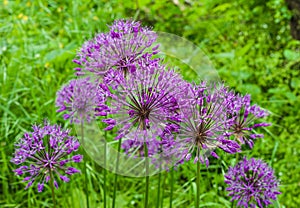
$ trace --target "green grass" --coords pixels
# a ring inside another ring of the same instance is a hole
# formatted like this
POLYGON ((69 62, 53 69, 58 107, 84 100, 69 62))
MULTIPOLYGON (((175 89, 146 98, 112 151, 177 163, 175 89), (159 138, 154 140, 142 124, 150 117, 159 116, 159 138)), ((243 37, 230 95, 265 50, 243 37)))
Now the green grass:
MULTIPOLYGON (((277 203, 279 207, 297 207, 300 203, 299 175, 300 171, 300 129, 299 125, 300 117, 299 109, 300 91, 300 42, 291 39, 289 32, 289 21, 290 15, 283 0, 256 1, 252 0, 225 1, 221 0, 208 1, 191 1, 191 5, 180 0, 178 5, 170 1, 155 2, 142 0, 136 2, 124 1, 59 1, 5 1, 0 1, 0 167, 0 207, 52 207, 50 186, 42 193, 37 193, 36 187, 24 192, 25 184, 11 171, 17 167, 9 162, 12 156, 14 142, 22 136, 25 131, 30 131, 31 124, 41 122, 46 117, 53 123, 59 122, 66 127, 71 127, 56 111, 54 102, 56 91, 65 83, 74 77, 72 60, 80 46, 97 32, 106 31, 106 25, 119 18, 135 17, 145 25, 153 26, 155 30, 173 33, 186 38, 198 45, 208 56, 224 81, 238 92, 252 94, 252 100, 273 113, 269 120, 274 125, 264 130, 265 138, 257 141, 252 151, 247 149, 241 154, 264 159, 272 166, 281 182, 279 199, 277 203)), ((223 176, 229 166, 235 164, 235 156, 226 155, 219 152, 221 160, 211 159, 210 168, 201 167, 201 206, 206 207, 230 207, 229 198, 224 190, 225 186, 223 176)), ((179 167, 174 173, 173 207, 193 207, 196 188, 196 167, 192 162, 179 167)), ((119 176, 116 202, 118 207, 142 207, 145 182, 144 178, 132 178, 119 176)), ((62 184, 60 189, 56 190, 58 207, 84 207, 84 175, 78 176, 74 175, 69 184, 62 184)), ((88 180, 92 189, 90 195, 91 207, 103 207, 103 169, 92 160, 88 160, 88 180)), ((156 203, 158 176, 150 176, 149 207, 154 207, 156 203)), ((169 207, 170 183, 170 176, 163 174, 162 183, 164 192, 163 201, 164 207, 169 207)), ((108 172, 107 177, 108 190, 107 203, 111 205, 112 199, 114 175, 108 172)), ((184 78, 194 80, 193 74, 190 75, 184 71, 184 78)))

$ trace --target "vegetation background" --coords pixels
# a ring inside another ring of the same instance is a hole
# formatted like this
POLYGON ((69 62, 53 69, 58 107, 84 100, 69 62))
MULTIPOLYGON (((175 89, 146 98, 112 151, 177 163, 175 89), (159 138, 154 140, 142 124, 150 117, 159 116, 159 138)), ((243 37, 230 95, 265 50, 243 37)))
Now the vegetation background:
MULTIPOLYGON (((115 19, 131 17, 141 21, 145 26, 153 26, 154 30, 172 33, 186 38, 200 47, 210 59, 221 77, 230 87, 243 94, 250 93, 254 102, 271 111, 270 121, 273 125, 264 130, 265 138, 257 140, 253 150, 245 149, 240 156, 244 155, 264 159, 274 168, 281 183, 279 199, 274 203, 274 207, 300 207, 300 201, 300 112, 300 41, 293 40, 290 34, 289 22, 291 14, 283 0, 188 0, 158 1, 150 0, 122 1, 111 0, 61 1, 47 0, 16 1, 0 0, 0 7, 0 161, 0 207, 51 207, 52 203, 49 186, 43 193, 38 193, 35 187, 25 191, 25 184, 11 171, 17 167, 10 163, 14 142, 22 136, 25 131, 31 131, 31 124, 47 118, 53 123, 57 122, 67 126, 72 127, 58 115, 54 104, 56 91, 65 83, 74 77, 72 60, 84 41, 92 37, 98 32, 107 31, 106 25, 112 23, 115 19)), ((201 203, 203 207, 231 207, 231 201, 226 192, 223 175, 229 166, 236 163, 236 156, 221 154, 221 160, 211 159, 212 166, 201 168, 201 203)), ((175 174, 173 207, 193 207, 194 201, 196 168, 192 162, 179 167, 175 174)), ((138 178, 119 177, 117 201, 117 208, 142 207, 144 188, 144 179, 138 178)), ((83 175, 72 177, 71 182, 63 185, 56 191, 59 207, 84 207, 83 175)), ((88 173, 91 191, 90 196, 92 207, 103 207, 102 168, 96 165, 92 160, 88 160, 89 167, 88 173)), ((157 175, 150 178, 150 208, 156 204, 157 175)), ((170 190, 168 173, 164 173, 164 207, 168 207, 170 190)), ((108 176, 109 205, 111 203, 113 175, 111 172, 108 176)), ((188 80, 193 78, 185 76, 188 80)))

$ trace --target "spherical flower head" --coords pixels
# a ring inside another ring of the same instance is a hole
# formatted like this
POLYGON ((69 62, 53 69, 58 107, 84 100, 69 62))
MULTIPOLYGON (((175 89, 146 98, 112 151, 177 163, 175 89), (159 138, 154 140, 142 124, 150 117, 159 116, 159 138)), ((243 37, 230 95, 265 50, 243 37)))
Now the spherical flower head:
POLYGON ((83 45, 81 50, 77 54, 77 58, 73 61, 80 65, 80 68, 76 68, 78 76, 85 72, 86 70, 101 76, 105 74, 109 69, 113 68, 124 71, 126 73, 133 63, 143 55, 151 56, 157 53, 158 46, 153 46, 157 36, 152 30, 146 27, 142 27, 140 23, 132 20, 117 20, 108 28, 110 29, 108 33, 101 33, 97 35, 91 40, 88 41, 83 45))
POLYGON ((55 187, 58 188, 57 179, 67 183, 70 179, 66 176, 81 172, 73 167, 67 165, 72 162, 76 163, 81 162, 83 155, 75 155, 71 157, 72 153, 77 151, 80 145, 78 141, 75 137, 69 135, 70 130, 64 130, 58 125, 50 125, 46 120, 43 126, 39 125, 33 125, 33 132, 25 133, 23 138, 20 139, 15 145, 15 151, 14 156, 11 161, 17 165, 22 165, 14 171, 18 176, 24 175, 24 181, 28 181, 28 184, 25 189, 31 186, 35 182, 37 182, 38 192, 43 191, 44 184, 49 182, 52 176, 55 187))
POLYGON ((183 160, 189 160, 194 152, 195 154, 194 163, 199 161, 207 166, 209 165, 208 156, 212 155, 213 157, 218 158, 220 157, 213 151, 218 148, 228 153, 233 154, 240 151, 240 146, 234 141, 225 139, 224 134, 226 127, 231 120, 231 119, 227 117, 226 111, 229 104, 230 97, 228 97, 227 88, 222 84, 216 84, 208 85, 204 82, 199 85, 191 85, 189 99, 186 100, 187 107, 180 107, 181 115, 181 119, 179 132, 176 139, 180 143, 183 160))
POLYGON ((258 120, 266 117, 269 115, 267 111, 260 108, 259 106, 250 104, 251 100, 250 94, 249 96, 248 94, 244 96, 239 95, 235 95, 231 101, 230 107, 228 110, 228 116, 232 118, 232 122, 229 126, 229 131, 226 136, 233 136, 239 143, 244 144, 246 143, 252 149, 254 144, 253 139, 261 138, 265 135, 253 132, 254 129, 261 127, 266 127, 272 124, 264 122, 259 123, 258 120))
POLYGON ((159 136, 163 131, 167 123, 172 121, 177 123, 178 108, 181 98, 186 94, 187 88, 187 84, 176 71, 164 67, 166 66, 159 65, 153 67, 144 63, 138 63, 135 71, 130 73, 125 76, 120 75, 113 81, 119 84, 117 84, 115 89, 111 88, 110 100, 109 98, 107 104, 110 108, 109 115, 111 118, 102 120, 109 126, 104 130, 110 130, 118 128, 117 136, 116 139, 119 139, 131 132, 135 132, 137 129, 150 131, 154 130, 159 136))
POLYGON ((64 119, 70 119, 71 122, 80 123, 85 121, 90 122, 98 116, 102 116, 107 114, 103 104, 105 101, 105 90, 96 82, 90 81, 92 80, 88 77, 84 78, 72 80, 66 85, 62 87, 62 89, 57 92, 56 106, 60 108, 56 112, 66 112, 63 116, 64 119))
POLYGON ((252 158, 248 160, 245 156, 236 166, 230 167, 225 177, 225 182, 228 186, 227 190, 232 198, 231 201, 237 200, 237 207, 264 207, 271 204, 271 199, 276 201, 276 195, 280 194, 278 187, 279 183, 274 174, 274 171, 266 163, 259 159, 252 158))

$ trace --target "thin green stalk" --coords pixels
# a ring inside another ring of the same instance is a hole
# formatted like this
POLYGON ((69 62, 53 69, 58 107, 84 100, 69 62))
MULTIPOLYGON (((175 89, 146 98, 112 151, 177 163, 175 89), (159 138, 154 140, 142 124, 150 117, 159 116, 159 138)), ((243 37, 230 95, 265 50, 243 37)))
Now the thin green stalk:
POLYGON ((53 175, 51 170, 50 173, 50 185, 52 193, 53 207, 54 208, 56 208, 56 203, 54 189, 54 180, 53 175))
POLYGON ((106 177, 107 173, 106 166, 107 158, 106 160, 107 150, 106 142, 107 132, 105 131, 104 137, 105 135, 104 148, 104 167, 103 172, 104 170, 103 174, 104 180, 103 188, 104 192, 104 208, 106 208, 106 201, 107 203, 106 194, 106 177))
MULTIPOLYGON (((85 186, 86 202, 87 208, 89 208, 89 201, 88 186, 87 170, 87 167, 86 158, 84 160, 84 166, 85 182, 85 186)), ((82 144, 84 148, 84 126, 82 121, 81 124, 81 128, 82 144)), ((86 154, 84 155, 86 156, 86 154)))
POLYGON ((158 182, 157 195, 157 199, 156 208, 159 208, 160 204, 160 193, 161 179, 161 165, 160 165, 158 178, 158 182))
POLYGON ((112 204, 112 208, 115 208, 115 206, 116 193, 117 185, 118 173, 119 163, 120 155, 121 147, 122 139, 119 139, 118 146, 118 152, 116 164, 116 168, 114 182, 113 198, 112 204))
POLYGON ((236 164, 239 160, 239 155, 240 154, 236 153, 236 164))
MULTIPOLYGON (((160 202, 160 193, 161 179, 162 164, 162 161, 160 161, 159 168, 158 182, 157 197, 157 201, 156 208, 159 208, 160 202)), ((163 148, 161 143, 160 147, 161 149, 163 148)))
POLYGON ((163 203, 164 199, 163 201, 164 197, 164 193, 166 180, 167 176, 167 172, 165 172, 162 186, 163 188, 162 187, 161 200, 161 208, 163 208, 163 203))
POLYGON ((195 208, 199 208, 200 202, 200 162, 198 159, 197 163, 197 167, 196 182, 197 189, 196 196, 196 204, 195 208))
POLYGON ((27 202, 28 207, 32 207, 30 205, 30 198, 31 200, 30 193, 30 188, 27 193, 28 193, 27 202))
POLYGON ((148 208, 148 203, 149 187, 149 167, 148 154, 148 150, 146 142, 144 142, 144 146, 145 158, 145 167, 146 173, 145 171, 146 176, 146 180, 145 195, 144 208, 148 208))
POLYGON ((172 166, 170 173, 171 177, 170 184, 170 190, 171 188, 170 193, 170 208, 172 208, 173 193, 174 185, 174 169, 172 166))

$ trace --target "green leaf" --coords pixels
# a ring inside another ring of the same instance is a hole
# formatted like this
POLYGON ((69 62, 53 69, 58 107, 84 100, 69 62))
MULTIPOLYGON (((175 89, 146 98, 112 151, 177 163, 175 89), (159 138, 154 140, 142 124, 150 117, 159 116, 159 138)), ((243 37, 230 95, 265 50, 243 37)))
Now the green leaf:
POLYGON ((232 4, 228 3, 223 3, 225 4, 222 4, 218 6, 213 9, 213 12, 220 12, 218 11, 222 12, 226 10, 231 7, 232 7, 232 4))
POLYGON ((285 58, 292 61, 295 60, 299 59, 300 57, 300 53, 289 49, 285 49, 283 53, 285 58))
POLYGON ((237 56, 235 57, 240 57, 245 55, 252 47, 254 45, 255 41, 253 39, 249 41, 245 46, 240 49, 236 51, 235 55, 237 56))

